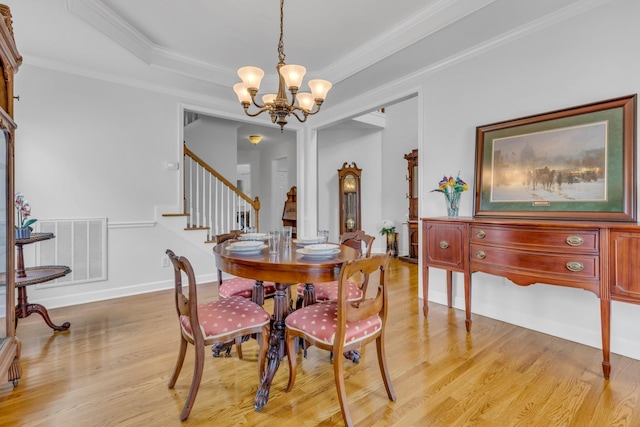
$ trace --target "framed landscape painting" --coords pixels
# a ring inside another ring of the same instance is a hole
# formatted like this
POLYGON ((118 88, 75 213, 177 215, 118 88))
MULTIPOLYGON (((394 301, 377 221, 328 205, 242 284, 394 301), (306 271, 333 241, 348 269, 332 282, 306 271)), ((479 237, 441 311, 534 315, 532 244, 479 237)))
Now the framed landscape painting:
POLYGON ((476 131, 476 171, 474 217, 519 217, 557 219, 618 221, 636 221, 636 112, 637 94, 581 106, 478 127, 476 131))

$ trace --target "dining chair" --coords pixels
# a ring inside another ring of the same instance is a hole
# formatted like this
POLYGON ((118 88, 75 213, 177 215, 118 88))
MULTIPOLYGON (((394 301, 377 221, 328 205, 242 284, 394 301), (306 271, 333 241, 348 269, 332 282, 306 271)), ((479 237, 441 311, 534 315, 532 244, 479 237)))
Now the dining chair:
MULTIPOLYGON (((275 294, 275 283, 259 281, 240 277, 230 277, 223 281, 222 271, 217 269, 219 287, 218 292, 220 298, 228 298, 234 296, 238 296, 249 299, 263 307, 265 298, 272 298, 275 294)), ((228 233, 221 234, 216 236, 216 245, 229 240, 236 239, 241 235, 241 230, 232 230, 228 233)), ((213 356, 218 357, 223 350, 226 355, 230 354, 233 343, 226 343, 224 344, 216 345, 212 347, 213 356)), ((242 350, 241 343, 244 338, 235 341, 238 358, 242 359, 242 350)))
POLYGON ((236 296, 204 303, 198 303, 197 296, 197 286, 193 269, 187 258, 175 254, 169 248, 166 252, 174 268, 175 286, 175 304, 181 333, 179 354, 173 373, 168 384, 169 389, 173 389, 180 373, 185 357, 188 344, 193 344, 195 349, 195 360, 194 371, 188 395, 180 417, 181 422, 188 418, 194 403, 202 377, 204 366, 204 347, 218 343, 222 343, 251 334, 256 334, 259 346, 258 357, 258 381, 262 377, 265 367, 266 354, 268 343, 270 316, 262 307, 248 299, 236 296), (184 293, 182 284, 183 275, 187 277, 188 295, 184 293))
MULTIPOLYGON (((289 379, 286 391, 291 391, 295 382, 297 364, 296 341, 301 339, 315 346, 338 354, 356 350, 375 340, 379 366, 389 400, 396 401, 389 374, 385 356, 384 339, 388 300, 387 295, 387 281, 386 274, 391 256, 387 253, 345 262, 341 268, 338 284, 338 298, 334 301, 324 301, 304 307, 289 314, 285 320, 285 339, 287 347, 289 366, 289 379), (375 274, 377 281, 377 289, 373 297, 373 288, 364 294, 361 300, 354 302, 347 301, 348 280, 356 280, 362 284, 375 274)), ((341 410, 345 425, 353 426, 346 398, 344 359, 339 357, 334 359, 333 365, 335 381, 341 410)))
MULTIPOLYGON (((362 230, 357 230, 353 232, 345 232, 340 239, 340 243, 354 248, 359 251, 361 257, 370 257, 373 243, 375 237, 367 234, 362 230)), ((315 301, 337 300, 338 290, 338 281, 331 281, 314 284, 315 296, 315 301)), ((309 304, 310 296, 309 284, 297 284, 297 296, 296 309, 309 304)), ((354 281, 349 281, 346 288, 347 301, 353 301, 362 298, 362 289, 354 281)))

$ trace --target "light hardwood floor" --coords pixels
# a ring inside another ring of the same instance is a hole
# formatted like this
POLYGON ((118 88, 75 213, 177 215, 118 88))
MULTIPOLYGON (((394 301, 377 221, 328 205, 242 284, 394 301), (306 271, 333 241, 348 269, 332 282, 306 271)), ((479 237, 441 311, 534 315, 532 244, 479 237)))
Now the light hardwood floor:
MULTIPOLYGON (((391 268, 390 315, 386 337, 387 356, 397 402, 389 402, 378 370, 374 343, 364 348, 360 365, 346 364, 347 395, 355 424, 362 426, 640 426, 640 361, 612 354, 612 380, 604 381, 600 366, 602 351, 476 315, 471 336, 464 331, 464 312, 431 303, 428 319, 423 318, 417 296, 417 266, 394 260, 391 268)), ((19 321, 17 332, 23 343, 22 362, 23 376, 15 390, 8 385, 0 386, 0 426, 177 426, 192 375, 193 348, 189 352, 175 391, 166 387, 178 350, 178 331, 171 291, 166 291, 50 311, 54 322, 71 321, 71 331, 53 333, 36 314, 19 321)), ((299 356, 297 381, 291 393, 283 392, 289 375, 285 359, 276 375, 268 404, 260 413, 253 410, 253 399, 257 387, 256 344, 252 341, 244 344, 245 359, 208 357, 199 394, 186 425, 325 426, 342 424, 328 353, 312 347, 306 360, 299 356)), ((201 285, 202 300, 216 295, 216 285, 201 285)))

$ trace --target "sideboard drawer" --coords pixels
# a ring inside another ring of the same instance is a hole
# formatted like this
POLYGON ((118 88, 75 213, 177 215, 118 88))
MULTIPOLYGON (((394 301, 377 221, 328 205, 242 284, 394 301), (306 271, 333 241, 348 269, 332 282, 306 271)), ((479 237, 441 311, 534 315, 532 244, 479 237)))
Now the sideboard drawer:
POLYGON ((480 271, 492 274, 507 272, 507 277, 511 274, 522 276, 529 276, 533 278, 540 278, 539 282, 547 283, 550 277, 554 278, 554 283, 563 283, 567 281, 588 282, 598 282, 600 276, 599 259, 598 255, 568 253, 562 254, 536 253, 536 252, 484 245, 472 244, 470 248, 470 259, 472 271, 480 271))
POLYGON ((547 252, 594 253, 599 251, 599 229, 576 229, 527 227, 479 224, 470 226, 470 242, 485 245, 498 245, 502 247, 509 247, 526 248, 532 250, 538 250, 547 252))

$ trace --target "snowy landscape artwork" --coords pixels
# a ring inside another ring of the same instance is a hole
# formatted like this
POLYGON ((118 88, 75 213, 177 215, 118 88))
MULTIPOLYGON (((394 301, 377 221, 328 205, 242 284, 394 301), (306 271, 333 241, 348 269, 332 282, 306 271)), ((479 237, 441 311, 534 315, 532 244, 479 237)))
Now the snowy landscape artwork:
POLYGON ((607 121, 593 123, 508 137, 493 140, 493 148, 491 161, 490 202, 530 202, 534 205, 546 205, 555 201, 570 202, 607 201, 607 121))
POLYGON ((636 148, 637 94, 480 126, 476 130, 476 170, 474 216, 550 219, 636 221, 637 200, 636 187, 636 148))

